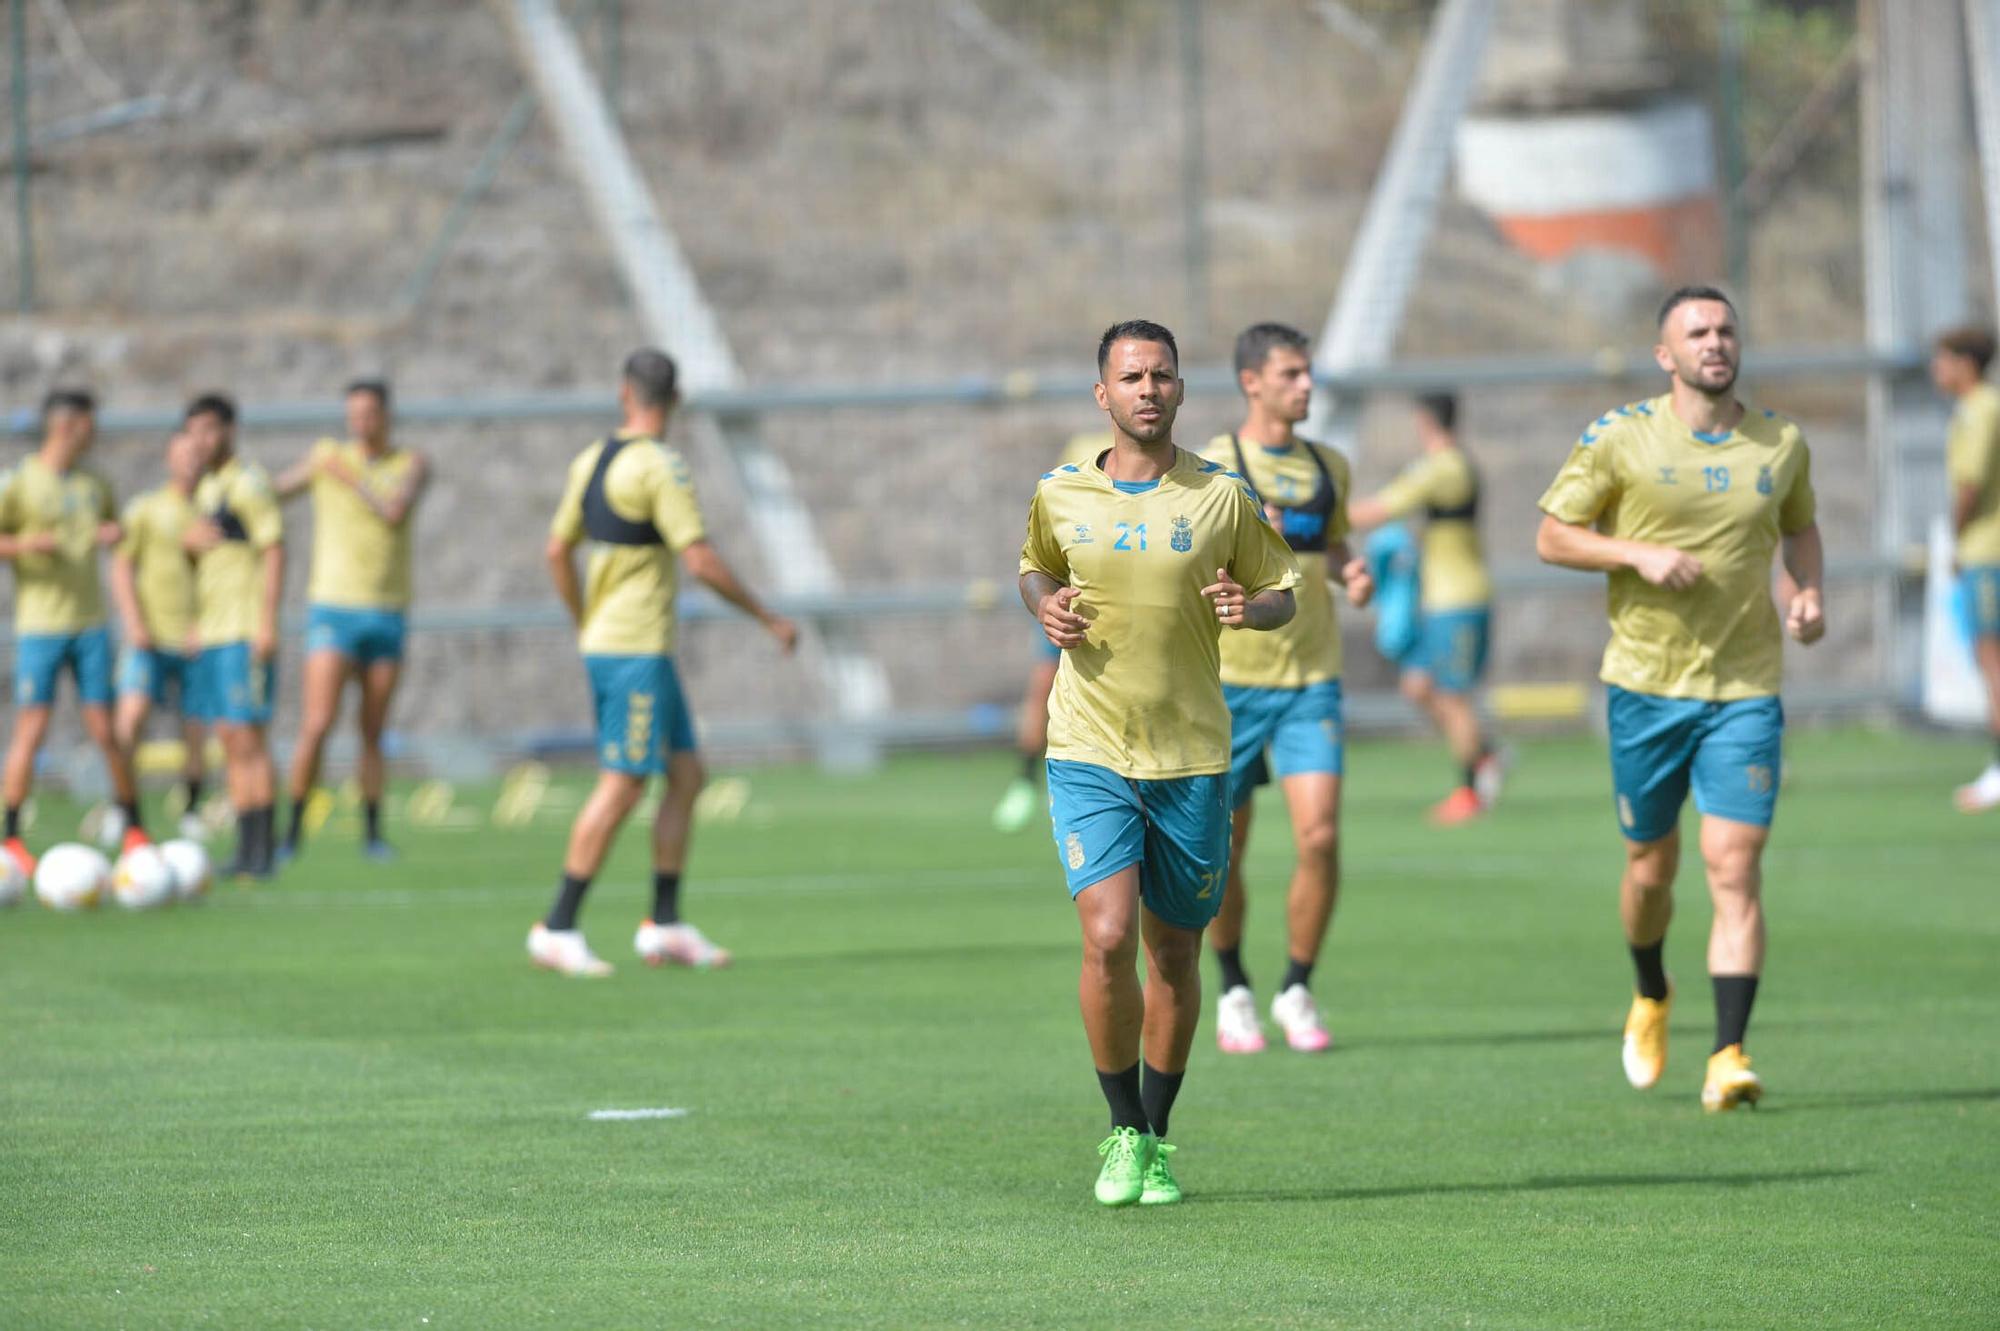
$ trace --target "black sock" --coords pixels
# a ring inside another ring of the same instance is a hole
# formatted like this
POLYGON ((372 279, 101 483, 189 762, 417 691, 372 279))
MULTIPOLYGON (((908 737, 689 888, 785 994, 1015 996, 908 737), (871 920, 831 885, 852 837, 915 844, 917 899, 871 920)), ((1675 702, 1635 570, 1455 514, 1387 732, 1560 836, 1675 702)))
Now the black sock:
POLYGON ((1229 948, 1215 948, 1215 954, 1220 969, 1222 986, 1225 991, 1238 987, 1251 988, 1251 982, 1241 962, 1241 950, 1240 946, 1229 948))
POLYGON ((656 871, 654 875, 654 902, 651 920, 656 926, 679 923, 678 901, 681 874, 656 871))
POLYGON ((1041 780, 1042 753, 1038 752, 1022 754, 1022 778, 1032 783, 1041 780))
POLYGON ((1300 960, 1288 957, 1288 964, 1279 988, 1281 993, 1294 985, 1309 986, 1315 962, 1300 960))
POLYGON ((288 850, 296 852, 302 843, 304 818, 309 796, 302 796, 294 799, 291 805, 285 843, 288 850))
POLYGON ((5 839, 13 839, 20 836, 21 808, 17 805, 6 805, 5 810, 5 839))
POLYGON ((590 877, 578 877, 566 874, 562 877, 558 897, 543 922, 550 930, 569 930, 576 927, 576 917, 591 882, 590 877))
POLYGON ((237 821, 238 833, 235 853, 231 870, 238 872, 249 871, 254 864, 257 819, 255 809, 238 810, 237 821))
POLYGON ((381 810, 379 801, 366 801, 363 806, 366 843, 372 844, 381 840, 380 823, 381 810))
POLYGON ((1128 1127, 1144 1132, 1149 1131, 1149 1119, 1141 1099, 1140 1064, 1136 1062, 1123 1072, 1107 1073, 1100 1070, 1097 1074, 1101 1088, 1111 1112, 1111 1125, 1113 1129, 1128 1127))
POLYGON ((1664 1000, 1668 994, 1668 984, 1663 963, 1664 939, 1654 944, 1646 946, 1631 945, 1630 950, 1637 972, 1637 991, 1640 996, 1655 1001, 1664 1000))
POLYGON ((1141 1091, 1142 1105, 1153 1135, 1163 1140, 1167 1135, 1168 1122, 1173 1104, 1180 1090, 1185 1073, 1165 1073, 1146 1063, 1141 1091))
POLYGON ((1713 975, 1712 982, 1716 1012, 1717 1031, 1715 1049, 1719 1051, 1731 1045, 1741 1045, 1744 1041, 1759 981, 1756 975, 1713 975))
POLYGON ((192 778, 185 781, 186 793, 186 804, 185 811, 189 813, 197 813, 204 794, 204 782, 202 778, 192 778))
POLYGON ((126 820, 127 829, 137 829, 143 832, 143 823, 138 802, 134 801, 127 803, 120 803, 118 807, 126 820))
POLYGON ((1472 762, 1462 769, 1462 785, 1469 789, 1476 789, 1477 770, 1492 754, 1492 746, 1482 739, 1475 757, 1472 762))
POLYGON ((254 871, 263 874, 270 874, 275 867, 276 843, 276 808, 274 804, 264 806, 256 811, 256 847, 257 857, 254 863, 254 871))

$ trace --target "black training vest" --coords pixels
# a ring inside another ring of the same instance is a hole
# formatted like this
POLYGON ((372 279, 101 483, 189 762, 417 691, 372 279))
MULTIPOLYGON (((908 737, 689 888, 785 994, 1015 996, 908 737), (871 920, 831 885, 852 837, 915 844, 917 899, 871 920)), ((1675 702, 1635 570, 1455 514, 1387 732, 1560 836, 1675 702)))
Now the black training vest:
POLYGON ((1467 463, 1471 475, 1472 488, 1468 498, 1462 503, 1454 506, 1428 505, 1426 509, 1426 518, 1430 521, 1475 521, 1478 513, 1481 485, 1477 471, 1467 463))
POLYGON ((249 534, 241 518, 228 505, 228 486, 221 489, 221 496, 214 509, 205 515, 216 527, 224 542, 248 542, 249 534))
MULTIPOLYGON (((1329 526, 1338 501, 1336 485, 1319 450, 1303 440, 1297 440, 1319 472, 1320 481, 1312 497, 1303 504, 1289 507, 1280 505, 1279 533, 1292 551, 1299 553, 1325 553, 1329 546, 1329 526)), ((1240 440, 1233 432, 1229 437, 1238 464, 1237 470, 1255 495, 1256 490, 1240 440)), ((1258 494, 1259 503, 1266 501, 1258 494)))
POLYGON ((599 455, 582 497, 582 510, 586 534, 594 541, 606 544, 629 546, 665 545, 664 537, 650 520, 636 521, 621 516, 612 509, 605 493, 605 480, 610 466, 623 448, 634 441, 614 435, 603 441, 599 455))

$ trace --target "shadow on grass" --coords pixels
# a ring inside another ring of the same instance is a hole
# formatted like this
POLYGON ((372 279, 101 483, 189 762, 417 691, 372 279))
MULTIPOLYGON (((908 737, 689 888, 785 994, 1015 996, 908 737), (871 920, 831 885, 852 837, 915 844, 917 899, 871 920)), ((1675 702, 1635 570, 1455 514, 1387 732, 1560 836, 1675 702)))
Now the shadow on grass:
MULTIPOLYGON (((1588 1027, 1522 1031, 1466 1031, 1403 1036, 1364 1036, 1356 1038, 1337 1036, 1335 1050, 1383 1047, 1470 1047, 1603 1041, 1615 1045, 1621 1038, 1620 1024, 1613 1022, 1588 1027)), ((1675 1022, 1670 1026, 1671 1033, 1692 1041, 1706 1035, 1713 1028, 1691 1018, 1685 1022, 1675 1022)), ((1760 1032, 1775 1029, 1794 1029, 1809 1023, 1770 1021, 1757 1024, 1760 1032)))
POLYGON ((1806 1112, 1948 1103, 2000 1103, 2000 1087, 1872 1092, 1786 1095, 1780 1104, 1757 1112, 1785 1111, 1806 1112))
POLYGON ((1570 1175, 1535 1176, 1518 1180, 1475 1183, 1420 1183, 1375 1187, 1311 1187, 1200 1191, 1201 1201, 1296 1202, 1359 1201, 1411 1197, 1488 1194, 1493 1195, 1559 1191, 1684 1186, 1738 1188, 1825 1181, 1859 1176, 1867 1171, 1855 1169, 1816 1169, 1812 1170, 1717 1173, 1570 1175))

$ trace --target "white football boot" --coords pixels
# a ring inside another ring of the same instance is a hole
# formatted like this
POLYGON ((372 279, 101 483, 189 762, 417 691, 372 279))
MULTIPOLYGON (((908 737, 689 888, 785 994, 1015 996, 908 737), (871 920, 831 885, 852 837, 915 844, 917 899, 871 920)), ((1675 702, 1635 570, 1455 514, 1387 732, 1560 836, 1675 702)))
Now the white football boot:
POLYGON ((1301 1052, 1322 1052, 1328 1049, 1332 1042, 1315 999, 1303 984, 1294 984, 1276 996, 1272 1001, 1271 1012, 1273 1019, 1283 1030, 1290 1049, 1301 1052))
POLYGON ((635 952, 646 964, 657 967, 663 964, 686 966, 699 969, 718 969, 731 964, 731 954, 711 941, 694 925, 683 923, 659 925, 647 919, 639 926, 634 939, 635 952))
POLYGON ((1974 781, 1957 789, 1955 793, 1955 804, 1960 811, 1970 813, 1986 811, 2000 806, 2000 760, 1988 766, 1974 781))
POLYGON ((1258 1016, 1254 995, 1248 987, 1240 985, 1227 989, 1217 1000, 1217 1044, 1222 1053, 1245 1054, 1262 1052, 1267 1046, 1258 1016))
POLYGON ((612 974, 612 966, 591 952, 580 930, 551 930, 538 921, 531 929, 527 945, 530 958, 536 966, 566 975, 590 978, 599 978, 612 974))

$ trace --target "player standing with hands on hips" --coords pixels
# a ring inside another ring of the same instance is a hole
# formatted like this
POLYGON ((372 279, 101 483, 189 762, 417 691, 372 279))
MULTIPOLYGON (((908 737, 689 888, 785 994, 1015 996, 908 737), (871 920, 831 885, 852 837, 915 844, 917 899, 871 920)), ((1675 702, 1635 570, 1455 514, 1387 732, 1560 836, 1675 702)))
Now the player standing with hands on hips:
POLYGON ((1299 567, 1240 476, 1175 446, 1171 430, 1185 391, 1172 332, 1152 322, 1114 324, 1099 340, 1096 399, 1113 426, 1113 445, 1089 462, 1063 465, 1043 478, 1033 499, 1019 568, 1021 598, 1063 656, 1050 697, 1047 769, 1053 830, 1084 940, 1079 999, 1091 1053, 1112 1118, 1094 1194, 1105 1206, 1181 1201, 1165 1137, 1200 1016, 1199 960, 1203 931, 1221 904, 1228 873, 1230 722, 1220 680, 1219 639, 1224 631, 1275 629, 1292 619, 1299 567), (1143 991, 1134 968, 1143 945, 1148 973, 1143 991))

